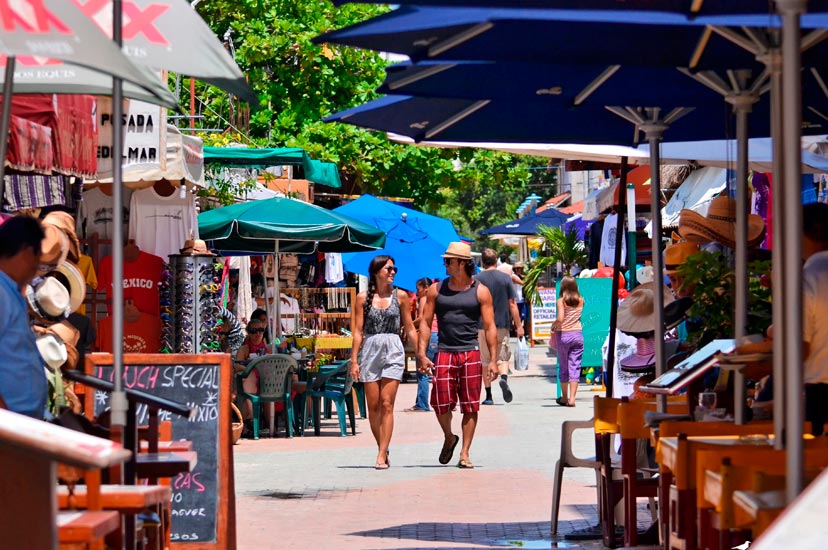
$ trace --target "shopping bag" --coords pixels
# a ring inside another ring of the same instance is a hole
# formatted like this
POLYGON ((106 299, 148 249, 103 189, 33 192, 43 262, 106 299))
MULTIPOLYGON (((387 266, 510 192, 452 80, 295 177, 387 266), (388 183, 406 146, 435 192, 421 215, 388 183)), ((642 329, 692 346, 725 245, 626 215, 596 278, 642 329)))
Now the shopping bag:
POLYGON ((529 347, 524 336, 518 339, 517 346, 517 352, 515 355, 515 369, 519 371, 527 370, 529 366, 529 347))

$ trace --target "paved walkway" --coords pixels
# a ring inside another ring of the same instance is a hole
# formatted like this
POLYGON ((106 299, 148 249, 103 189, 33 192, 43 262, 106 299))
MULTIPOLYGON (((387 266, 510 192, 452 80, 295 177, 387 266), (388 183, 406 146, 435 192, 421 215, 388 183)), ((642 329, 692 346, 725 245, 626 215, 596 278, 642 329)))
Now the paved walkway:
MULTIPOLYGON (((396 403, 396 422, 391 448, 391 469, 383 471, 373 469, 377 449, 366 420, 358 420, 356 436, 341 437, 335 419, 323 423, 321 437, 286 438, 243 440, 235 448, 238 548, 245 550, 284 548, 391 549, 571 548, 602 549, 600 542, 576 543, 562 540, 555 544, 550 535, 550 516, 554 466, 560 452, 560 425, 563 420, 592 418, 592 390, 583 385, 574 408, 561 407, 555 404, 554 362, 541 347, 531 349, 530 370, 509 376, 515 401, 505 405, 498 385, 494 386, 495 405, 482 408, 471 455, 475 470, 456 469, 459 447, 450 465, 440 465, 437 459, 443 438, 433 414, 404 412, 414 401, 416 382, 401 384, 396 403)), ((560 535, 597 523, 595 479, 592 470, 570 468, 565 472, 559 530, 560 535)), ((585 430, 576 441, 576 451, 583 456, 594 454, 591 432, 585 430)), ((455 415, 455 433, 460 433, 460 414, 455 415)), ((647 525, 644 512, 638 517, 647 525)))

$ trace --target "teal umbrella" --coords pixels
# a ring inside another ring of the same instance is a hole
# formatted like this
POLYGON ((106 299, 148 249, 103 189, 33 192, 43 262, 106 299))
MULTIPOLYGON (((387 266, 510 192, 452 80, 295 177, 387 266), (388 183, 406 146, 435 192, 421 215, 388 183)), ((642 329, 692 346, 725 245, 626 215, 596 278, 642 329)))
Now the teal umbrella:
MULTIPOLYGON (((337 213, 296 199, 279 197, 236 204, 201 213, 198 217, 199 234, 202 240, 211 241, 211 247, 224 252, 259 254, 278 253, 345 252, 363 251, 383 248, 386 240, 386 232, 346 215, 337 213)), ((275 282, 275 319, 281 320, 278 277, 275 282)), ((281 322, 277 322, 277 336, 281 337, 281 322)))

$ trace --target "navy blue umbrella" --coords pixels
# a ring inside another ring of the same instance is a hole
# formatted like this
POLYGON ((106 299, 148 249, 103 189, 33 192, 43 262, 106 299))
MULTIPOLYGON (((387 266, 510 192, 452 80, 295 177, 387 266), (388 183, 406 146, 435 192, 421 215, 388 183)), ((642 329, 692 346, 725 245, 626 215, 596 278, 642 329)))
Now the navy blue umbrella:
POLYGON ((619 12, 601 12, 573 10, 449 8, 405 7, 354 25, 321 35, 314 40, 406 55, 413 60, 485 60, 543 62, 562 60, 572 64, 617 63, 654 66, 693 66, 701 68, 742 68, 756 65, 754 56, 705 27, 709 19, 689 22, 681 15, 661 13, 619 12))
MULTIPOLYGON (((660 0, 656 2, 649 0, 591 0, 428 0, 398 0, 393 3, 400 5, 412 5, 454 7, 460 6, 498 8, 510 8, 514 7, 533 8, 626 11, 653 11, 675 13, 690 17, 716 15, 755 14, 766 18, 770 13, 768 3, 754 0, 733 0, 719 1, 709 0, 701 2, 690 0, 660 0)), ((347 3, 382 3, 369 0, 333 0, 334 5, 341 5, 347 3)))
POLYGON ((523 236, 536 235, 538 232, 538 227, 542 225, 552 227, 558 227, 565 224, 568 216, 553 208, 548 208, 542 211, 534 213, 505 223, 488 228, 480 232, 483 235, 496 236, 494 235, 523 236))

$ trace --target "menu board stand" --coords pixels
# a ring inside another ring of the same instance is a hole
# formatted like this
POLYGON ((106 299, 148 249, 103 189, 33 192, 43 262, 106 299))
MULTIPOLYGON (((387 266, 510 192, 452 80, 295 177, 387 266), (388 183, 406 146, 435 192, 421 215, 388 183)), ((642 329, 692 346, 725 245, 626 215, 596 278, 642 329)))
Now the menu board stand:
MULTIPOLYGON (((195 411, 190 418, 185 418, 164 410, 158 412, 158 421, 170 420, 174 439, 191 441, 197 454, 197 463, 193 471, 180 473, 170 481, 173 493, 171 541, 174 547, 184 550, 210 548, 234 550, 236 546, 233 455, 230 424, 231 360, 228 354, 124 354, 124 389, 137 390, 171 401, 182 402, 195 411)), ((92 354, 87 356, 86 369, 88 374, 110 382, 114 380, 111 354, 92 354)), ((108 407, 109 394, 104 390, 87 391, 86 410, 98 415, 108 407)), ((137 424, 146 424, 150 419, 150 407, 139 402, 136 408, 137 424)))

